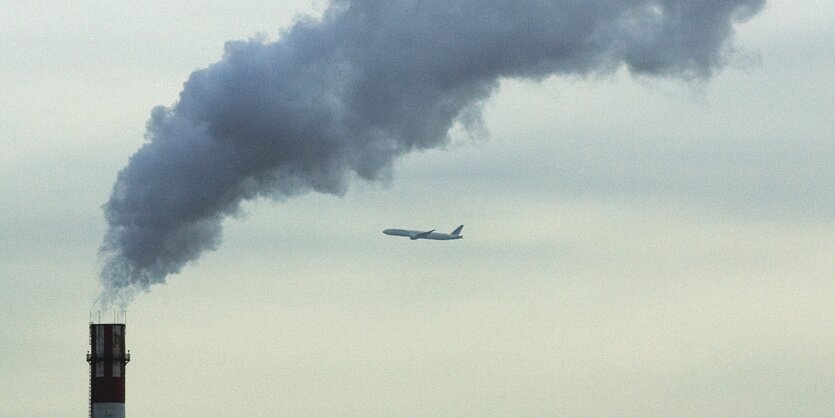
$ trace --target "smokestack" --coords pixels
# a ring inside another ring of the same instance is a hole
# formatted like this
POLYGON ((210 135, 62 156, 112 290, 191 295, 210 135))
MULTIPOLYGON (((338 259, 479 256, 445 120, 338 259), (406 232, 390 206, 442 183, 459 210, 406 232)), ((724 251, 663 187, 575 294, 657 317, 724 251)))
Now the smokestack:
POLYGON ((90 418, 125 418, 125 366, 130 360, 130 356, 125 347, 125 323, 90 323, 90 351, 87 355, 87 360, 90 365, 90 418))

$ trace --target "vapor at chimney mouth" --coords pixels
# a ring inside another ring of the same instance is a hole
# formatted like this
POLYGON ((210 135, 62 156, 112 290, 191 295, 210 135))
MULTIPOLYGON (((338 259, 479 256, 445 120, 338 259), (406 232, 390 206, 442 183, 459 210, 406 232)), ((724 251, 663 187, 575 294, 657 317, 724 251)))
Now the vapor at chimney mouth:
POLYGON ((242 201, 259 197, 286 198, 313 191, 342 195, 353 177, 372 181, 388 175, 396 158, 413 150, 435 148, 448 143, 450 128, 457 122, 474 132, 481 128, 481 104, 496 90, 502 78, 542 79, 554 75, 583 75, 609 72, 625 66, 633 73, 662 77, 707 78, 727 60, 735 24, 761 10, 765 0, 589 0, 534 0, 516 3, 467 0, 452 2, 436 0, 334 0, 319 20, 301 19, 275 43, 257 39, 227 42, 222 60, 190 75, 175 105, 153 109, 146 134, 147 140, 118 175, 110 199, 103 205, 108 226, 101 249, 102 306, 125 306, 139 292, 147 290, 220 245, 223 218, 236 213, 242 201))
POLYGON ((100 305, 98 308, 95 306, 90 309, 89 316, 90 314, 89 324, 126 324, 127 320, 127 309, 124 307, 118 309, 116 308, 102 310, 100 305))

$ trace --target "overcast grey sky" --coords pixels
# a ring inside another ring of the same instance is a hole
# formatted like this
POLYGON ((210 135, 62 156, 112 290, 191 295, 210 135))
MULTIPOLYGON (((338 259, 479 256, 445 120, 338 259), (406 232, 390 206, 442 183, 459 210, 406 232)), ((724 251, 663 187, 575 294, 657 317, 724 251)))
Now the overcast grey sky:
MULTIPOLYGON (((243 203, 241 215, 225 220, 222 245, 134 300, 128 312, 127 412, 131 416, 745 416, 831 416, 835 408, 835 121, 831 103, 835 85, 835 5, 824 2, 771 0, 757 16, 738 26, 734 44, 743 51, 709 80, 689 82, 630 75, 624 68, 604 75, 551 77, 538 82, 504 78, 483 108, 484 135, 472 139, 454 127, 450 145, 397 157, 390 178, 377 182, 350 181, 345 196, 309 194, 282 201, 259 199, 243 203), (465 239, 451 242, 414 242, 382 235, 387 227, 450 230, 463 222, 465 239)), ((107 228, 102 211, 118 173, 142 144, 152 107, 175 104, 190 73, 220 60, 225 42, 264 33, 272 41, 301 14, 321 14, 324 1, 249 2, 238 7, 215 2, 98 3, 9 2, 0 7, 0 280, 0 386, 0 416, 66 417, 87 414, 87 313, 99 290, 97 252, 107 228)))

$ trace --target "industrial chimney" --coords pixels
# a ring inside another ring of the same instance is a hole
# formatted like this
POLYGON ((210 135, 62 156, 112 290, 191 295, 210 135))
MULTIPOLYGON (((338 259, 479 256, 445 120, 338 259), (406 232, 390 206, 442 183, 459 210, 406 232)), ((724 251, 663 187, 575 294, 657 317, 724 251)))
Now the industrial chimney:
POLYGON ((125 366, 130 361, 130 356, 125 347, 125 323, 90 323, 90 351, 87 355, 87 360, 90 365, 90 400, 89 410, 91 418, 125 418, 125 366))

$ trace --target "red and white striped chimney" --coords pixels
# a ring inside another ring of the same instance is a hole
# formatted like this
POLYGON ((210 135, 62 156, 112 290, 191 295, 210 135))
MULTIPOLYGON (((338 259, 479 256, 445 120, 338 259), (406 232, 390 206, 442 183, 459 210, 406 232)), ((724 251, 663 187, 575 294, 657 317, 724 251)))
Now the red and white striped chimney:
POLYGON ((116 323, 96 324, 90 323, 90 353, 86 356, 90 366, 90 418, 125 418, 125 367, 130 359, 130 354, 126 352, 125 343, 125 324, 116 323))

